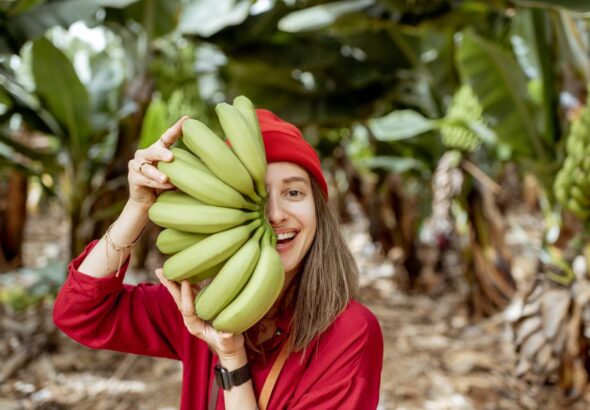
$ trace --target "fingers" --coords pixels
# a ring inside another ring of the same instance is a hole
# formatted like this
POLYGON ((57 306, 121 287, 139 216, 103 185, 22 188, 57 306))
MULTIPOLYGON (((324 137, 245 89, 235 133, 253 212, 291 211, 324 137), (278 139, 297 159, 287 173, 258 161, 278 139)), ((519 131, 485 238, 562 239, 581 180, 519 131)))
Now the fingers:
POLYGON ((189 282, 185 280, 181 284, 181 295, 180 310, 182 314, 184 323, 185 325, 194 336, 202 337, 203 333, 206 328, 206 324, 203 320, 199 319, 195 312, 194 297, 192 288, 189 282))
POLYGON ((168 182, 168 178, 153 166, 147 163, 141 164, 141 173, 139 170, 140 167, 135 160, 130 160, 128 166, 130 171, 129 176, 129 180, 131 185, 146 186, 159 189, 169 189, 174 188, 172 184, 168 182))
POLYGON ((130 163, 130 167, 137 172, 137 173, 160 183, 165 183, 168 181, 168 177, 155 166, 148 161, 143 159, 135 159, 130 163))
POLYGON ((166 288, 169 292, 173 298, 179 310, 181 306, 181 294, 179 285, 175 282, 171 281, 164 277, 162 268, 160 268, 155 270, 156 275, 160 281, 166 288))
POLYGON ((189 118, 188 116, 184 116, 180 119, 161 136, 159 140, 159 145, 167 149, 169 147, 181 136, 182 132, 182 124, 185 120, 189 118))
POLYGON ((159 189, 169 189, 173 186, 168 183, 168 178, 164 173, 157 169, 155 164, 161 161, 168 162, 173 159, 173 154, 168 148, 179 138, 182 132, 182 122, 189 117, 185 115, 163 134, 157 142, 145 149, 135 151, 134 159, 129 162, 130 179, 132 179, 132 174, 136 174, 132 181, 137 184, 159 189))
POLYGON ((195 316, 195 312, 194 299, 193 292, 191 286, 188 281, 182 281, 181 286, 181 311, 184 317, 195 316))

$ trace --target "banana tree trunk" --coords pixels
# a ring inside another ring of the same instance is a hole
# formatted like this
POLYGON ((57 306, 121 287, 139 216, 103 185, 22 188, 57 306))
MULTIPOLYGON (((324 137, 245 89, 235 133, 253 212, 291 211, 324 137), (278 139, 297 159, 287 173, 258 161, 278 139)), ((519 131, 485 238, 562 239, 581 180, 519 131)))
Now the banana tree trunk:
POLYGON ((394 246, 400 247, 402 251, 402 263, 408 279, 410 288, 414 288, 417 284, 417 280, 422 270, 422 264, 418 258, 417 253, 416 238, 418 215, 418 204, 416 198, 403 192, 403 181, 399 175, 388 175, 385 182, 386 192, 386 202, 393 212, 396 222, 395 227, 391 232, 394 246))
MULTIPOLYGON (((348 186, 348 192, 354 196, 360 205, 369 221, 369 232, 373 241, 379 244, 385 253, 402 273, 398 277, 403 277, 402 283, 409 288, 414 287, 422 266, 417 256, 416 237, 417 207, 415 202, 416 198, 411 198, 404 193, 401 176, 382 173, 374 186, 367 184, 346 155, 344 149, 339 149, 334 157, 335 161, 335 167, 333 171, 334 179, 338 169, 342 170, 346 178, 348 186)), ((341 195, 338 200, 338 209, 348 217, 345 204, 346 196, 341 195)))
POLYGON ((507 306, 516 290, 516 285, 511 273, 511 254, 504 241, 506 233, 506 228, 502 214, 498 210, 491 193, 480 186, 471 189, 467 197, 467 208, 469 220, 470 240, 465 252, 467 264, 466 273, 470 287, 469 305, 472 316, 477 318, 488 316, 507 306))
POLYGON ((4 272, 22 266, 22 248, 24 236, 24 230, 26 219, 26 207, 28 183, 26 175, 15 170, 9 172, 7 184, 0 186, 0 198, 4 198, 0 204, 0 242, 2 251, 0 254, 0 272, 4 272))

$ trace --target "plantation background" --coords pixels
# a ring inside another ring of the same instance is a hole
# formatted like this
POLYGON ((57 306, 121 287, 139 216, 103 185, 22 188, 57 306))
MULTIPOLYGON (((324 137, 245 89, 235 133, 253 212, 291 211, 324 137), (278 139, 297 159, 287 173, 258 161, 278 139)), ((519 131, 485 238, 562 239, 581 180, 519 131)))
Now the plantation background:
MULTIPOLYGON (((214 104, 242 95, 298 125, 320 154, 330 186, 330 197, 362 272, 362 299, 378 316, 386 338, 380 409, 586 409, 590 404, 589 372, 590 320, 589 234, 590 196, 590 110, 586 107, 590 74, 590 1, 349 0, 333 1, 257 0, 4 0, 0 6, 0 296, 0 409, 177 409, 180 395, 180 364, 171 361, 92 351, 71 341, 57 331, 51 321, 52 300, 64 279, 66 262, 114 221, 127 198, 127 163, 135 150, 153 143, 167 127, 184 114, 198 118, 221 134, 214 104)), ((153 271, 164 261, 153 245, 159 229, 150 224, 135 249, 127 282, 156 281, 153 271)))

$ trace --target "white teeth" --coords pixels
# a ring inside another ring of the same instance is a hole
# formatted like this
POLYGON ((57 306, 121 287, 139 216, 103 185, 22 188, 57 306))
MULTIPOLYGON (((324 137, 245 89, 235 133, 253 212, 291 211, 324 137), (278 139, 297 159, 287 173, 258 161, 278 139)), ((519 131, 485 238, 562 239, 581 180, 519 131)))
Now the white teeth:
POLYGON ((277 234, 277 239, 280 240, 290 239, 294 237, 297 234, 294 232, 290 232, 288 233, 283 233, 277 234))

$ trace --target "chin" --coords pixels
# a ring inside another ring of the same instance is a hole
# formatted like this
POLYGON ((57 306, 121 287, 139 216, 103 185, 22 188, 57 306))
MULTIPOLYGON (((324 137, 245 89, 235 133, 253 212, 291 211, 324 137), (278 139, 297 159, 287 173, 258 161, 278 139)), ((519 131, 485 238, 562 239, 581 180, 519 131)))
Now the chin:
POLYGON ((282 262, 285 273, 285 274, 289 274, 289 273, 297 270, 300 268, 300 264, 298 264, 288 258, 289 257, 285 258, 281 257, 282 262))

